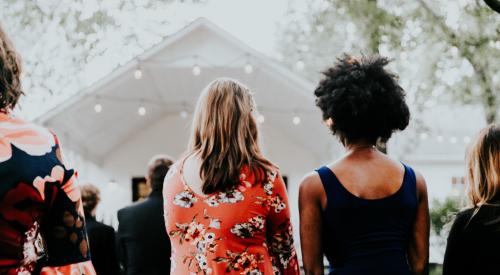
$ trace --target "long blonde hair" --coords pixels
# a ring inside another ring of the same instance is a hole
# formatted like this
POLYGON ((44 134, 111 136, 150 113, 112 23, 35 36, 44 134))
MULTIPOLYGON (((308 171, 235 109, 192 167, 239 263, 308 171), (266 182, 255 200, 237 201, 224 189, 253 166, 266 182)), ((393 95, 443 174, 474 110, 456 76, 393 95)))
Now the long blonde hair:
POLYGON ((500 186, 500 125, 496 124, 492 124, 481 130, 470 148, 467 157, 467 167, 469 186, 469 197, 470 201, 474 207, 479 207, 485 204, 491 203, 493 199, 497 199, 499 194, 500 186))
POLYGON ((198 100, 194 115, 190 143, 188 150, 188 154, 195 154, 201 159, 200 176, 203 181, 202 191, 207 194, 232 188, 238 183, 241 169, 246 165, 257 176, 257 180, 261 180, 265 173, 271 169, 272 165, 261 153, 258 142, 258 129, 252 111, 256 106, 249 88, 235 80, 226 78, 221 78, 213 81, 205 88, 198 100))

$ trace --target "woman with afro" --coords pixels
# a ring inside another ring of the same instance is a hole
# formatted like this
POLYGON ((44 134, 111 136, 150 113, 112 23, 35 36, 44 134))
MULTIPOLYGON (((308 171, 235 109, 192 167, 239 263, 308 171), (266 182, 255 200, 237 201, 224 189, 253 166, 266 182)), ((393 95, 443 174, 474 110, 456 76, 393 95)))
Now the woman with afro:
POLYGON ((377 149, 376 142, 387 142, 393 132, 405 129, 409 122, 409 110, 405 100, 405 94, 394 74, 384 68, 390 61, 386 58, 377 56, 369 57, 365 56, 357 57, 343 55, 332 68, 327 69, 315 92, 317 106, 321 109, 325 123, 346 149, 342 157, 306 176, 301 183, 299 194, 300 224, 303 263, 306 274, 324 274, 323 255, 328 259, 330 274, 342 275, 423 274, 427 272, 429 237, 429 218, 426 186, 424 178, 407 165, 392 159, 377 149))

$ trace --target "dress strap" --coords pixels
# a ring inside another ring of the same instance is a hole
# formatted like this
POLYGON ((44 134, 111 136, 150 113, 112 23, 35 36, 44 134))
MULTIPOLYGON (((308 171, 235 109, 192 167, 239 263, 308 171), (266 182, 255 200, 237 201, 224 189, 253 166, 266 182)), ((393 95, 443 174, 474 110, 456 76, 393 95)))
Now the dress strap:
POLYGON ((408 192, 410 192, 413 197, 417 198, 417 197, 416 176, 414 170, 409 166, 404 163, 402 163, 405 169, 405 174, 403 184, 406 190, 408 190, 408 192))
POLYGON ((334 194, 342 194, 342 189, 341 185, 336 176, 330 168, 326 166, 323 166, 316 170, 316 171, 319 175, 326 194, 327 196, 327 201, 332 201, 334 200, 333 196, 337 196, 334 194))

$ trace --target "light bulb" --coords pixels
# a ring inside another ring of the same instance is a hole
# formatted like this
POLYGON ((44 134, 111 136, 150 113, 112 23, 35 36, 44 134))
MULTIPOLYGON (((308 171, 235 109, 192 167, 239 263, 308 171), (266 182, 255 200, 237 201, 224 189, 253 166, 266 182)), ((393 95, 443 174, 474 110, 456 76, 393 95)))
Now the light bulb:
POLYGON ((201 74, 201 67, 197 65, 195 65, 192 70, 193 75, 197 76, 201 74))
POLYGON ((257 116, 257 122, 261 124, 262 123, 264 123, 265 119, 264 115, 261 114, 257 116))
POLYGON ((437 141, 440 143, 442 143, 444 141, 444 137, 440 135, 437 137, 437 141))
POLYGON ((428 134, 426 133, 422 133, 421 132, 420 137, 422 140, 426 140, 428 138, 428 134))
POLYGON ((451 137, 450 140, 451 143, 453 144, 457 143, 458 139, 455 137, 451 137))
POLYGON ((295 65, 296 69, 299 70, 303 70, 305 66, 305 65, 304 61, 300 60, 298 60, 295 65))
POLYGON ((188 114, 186 110, 182 110, 180 113, 180 117, 184 119, 187 118, 188 114))
POLYGON ((244 69, 245 73, 250 74, 253 72, 253 66, 249 63, 247 63, 244 67, 244 69))
POLYGON ((146 108, 144 106, 140 106, 138 109, 138 113, 141 117, 142 116, 146 115, 146 108))
POLYGON ((292 120, 293 124, 296 125, 300 124, 301 120, 302 119, 298 116, 294 116, 292 120))
POLYGON ((139 68, 137 68, 134 73, 135 80, 136 79, 138 80, 141 79, 143 74, 141 69, 139 68))
POLYGON ((463 138, 463 142, 466 144, 468 144, 471 140, 472 139, 468 136, 466 136, 463 138))
POLYGON ((94 111, 97 113, 103 112, 102 111, 103 108, 102 105, 98 103, 94 105, 94 111))

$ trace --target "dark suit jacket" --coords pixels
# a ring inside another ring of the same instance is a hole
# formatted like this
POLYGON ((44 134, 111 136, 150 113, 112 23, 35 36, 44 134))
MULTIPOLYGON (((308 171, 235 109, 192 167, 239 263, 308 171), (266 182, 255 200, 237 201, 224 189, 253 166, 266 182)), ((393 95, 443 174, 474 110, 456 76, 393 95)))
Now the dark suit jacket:
POLYGON ((115 232, 113 227, 104 224, 96 221, 94 217, 86 216, 86 226, 89 242, 92 263, 96 271, 97 275, 115 275, 119 274, 119 269, 116 255, 115 240, 115 232))
POLYGON ((170 242, 165 227, 163 212, 163 202, 161 190, 153 190, 149 197, 143 201, 122 209, 118 211, 118 218, 119 222, 118 233, 118 248, 120 261, 127 275, 165 275, 170 273, 170 242))

